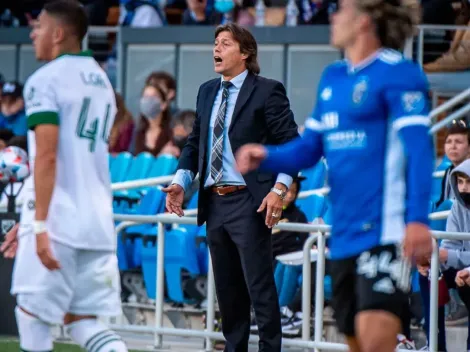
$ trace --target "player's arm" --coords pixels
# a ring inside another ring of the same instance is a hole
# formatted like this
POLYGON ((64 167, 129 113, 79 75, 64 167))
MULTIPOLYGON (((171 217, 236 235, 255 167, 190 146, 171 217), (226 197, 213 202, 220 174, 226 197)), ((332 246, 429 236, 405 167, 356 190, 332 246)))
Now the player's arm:
POLYGON ((45 221, 48 216, 48 211, 55 184, 56 172, 57 149, 58 141, 59 129, 57 124, 45 123, 35 126, 36 154, 34 168, 34 179, 36 202, 35 221, 45 221))
POLYGON ((49 206, 54 188, 56 173, 56 166, 59 128, 59 110, 56 98, 54 86, 52 78, 48 81, 43 79, 39 81, 38 77, 32 77, 32 81, 28 82, 25 88, 25 99, 28 128, 35 131, 36 151, 34 166, 35 204, 35 219, 37 223, 41 223, 47 219, 49 206))
MULTIPOLYGON (((408 89, 405 87, 401 89, 390 89, 386 94, 389 111, 393 119, 392 127, 398 135, 403 145, 406 161, 406 211, 405 218, 406 224, 415 223, 419 223, 427 226, 429 222, 428 217, 428 212, 431 193, 433 165, 434 165, 434 155, 432 138, 429 134, 429 127, 430 123, 429 112, 429 101, 427 87, 423 88, 413 86, 408 89)), ((412 77, 408 78, 412 81, 412 77)))
POLYGON ((265 160, 261 163, 260 168, 264 170, 268 170, 272 172, 283 172, 287 174, 294 174, 301 170, 315 165, 320 159, 323 154, 322 137, 322 125, 315 117, 309 117, 305 123, 305 129, 303 135, 285 144, 276 146, 270 146, 266 147, 267 154, 265 160))

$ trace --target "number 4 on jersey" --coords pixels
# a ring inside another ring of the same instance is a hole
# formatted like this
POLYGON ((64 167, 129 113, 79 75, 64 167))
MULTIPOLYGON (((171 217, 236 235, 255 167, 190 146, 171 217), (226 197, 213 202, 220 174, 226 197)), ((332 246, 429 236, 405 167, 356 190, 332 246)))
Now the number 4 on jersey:
MULTIPOLYGON (((98 117, 94 119, 88 124, 88 112, 91 101, 91 97, 85 97, 83 101, 78 122, 77 126, 76 133, 79 138, 89 139, 90 143, 89 148, 90 152, 94 152, 96 145, 96 138, 98 133, 99 125, 98 127, 99 121, 98 117)), ((101 138, 107 145, 108 141, 108 127, 109 115, 111 107, 110 104, 106 104, 106 109, 104 121, 104 125, 101 130, 101 138)))

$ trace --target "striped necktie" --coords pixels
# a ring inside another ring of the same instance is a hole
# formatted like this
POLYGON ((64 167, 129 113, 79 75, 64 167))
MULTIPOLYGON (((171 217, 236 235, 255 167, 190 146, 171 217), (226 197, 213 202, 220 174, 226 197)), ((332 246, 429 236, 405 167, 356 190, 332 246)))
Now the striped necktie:
POLYGON ((222 84, 223 89, 222 96, 222 100, 218 110, 214 126, 213 133, 211 156, 211 176, 216 185, 221 179, 223 174, 223 154, 224 134, 225 118, 227 107, 227 102, 229 93, 229 89, 232 83, 228 81, 223 81, 222 84))

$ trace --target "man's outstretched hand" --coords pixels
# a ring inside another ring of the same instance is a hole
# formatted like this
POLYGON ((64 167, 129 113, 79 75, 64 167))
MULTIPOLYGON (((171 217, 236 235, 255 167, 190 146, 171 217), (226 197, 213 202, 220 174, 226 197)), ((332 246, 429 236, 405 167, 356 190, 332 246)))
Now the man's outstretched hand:
POLYGON ((184 215, 182 208, 184 197, 184 190, 180 185, 176 184, 171 185, 161 190, 167 194, 166 199, 166 207, 169 213, 173 213, 181 217, 184 215))
POLYGON ((238 169, 241 174, 245 174, 249 172, 258 168, 261 163, 267 156, 267 151, 265 147, 259 144, 246 144, 239 149, 236 154, 236 160, 238 169))

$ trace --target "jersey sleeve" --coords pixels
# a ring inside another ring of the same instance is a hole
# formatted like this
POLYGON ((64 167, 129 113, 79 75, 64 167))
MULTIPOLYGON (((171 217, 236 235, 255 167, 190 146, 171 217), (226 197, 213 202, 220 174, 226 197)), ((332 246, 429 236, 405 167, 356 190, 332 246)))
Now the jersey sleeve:
POLYGON ((412 126, 421 126, 428 127, 430 123, 429 113, 430 109, 429 92, 428 84, 426 78, 420 69, 412 63, 396 70, 401 70, 398 76, 401 80, 385 87, 385 97, 388 108, 389 117, 392 119, 393 128, 398 131, 405 127, 412 126))
POLYGON ((59 110, 56 93, 56 86, 53 82, 53 78, 42 75, 34 74, 27 82, 24 89, 24 97, 27 119, 28 129, 34 129, 37 125, 44 124, 52 124, 59 125, 59 110))
POLYGON ((431 196, 432 176, 434 161, 433 141, 429 133, 430 120, 429 116, 430 106, 427 80, 419 67, 411 63, 406 67, 402 68, 399 77, 407 77, 399 82, 388 87, 385 93, 386 103, 393 130, 397 135, 403 146, 403 150, 406 161, 406 190, 405 223, 415 222, 428 224, 428 212, 431 196))

